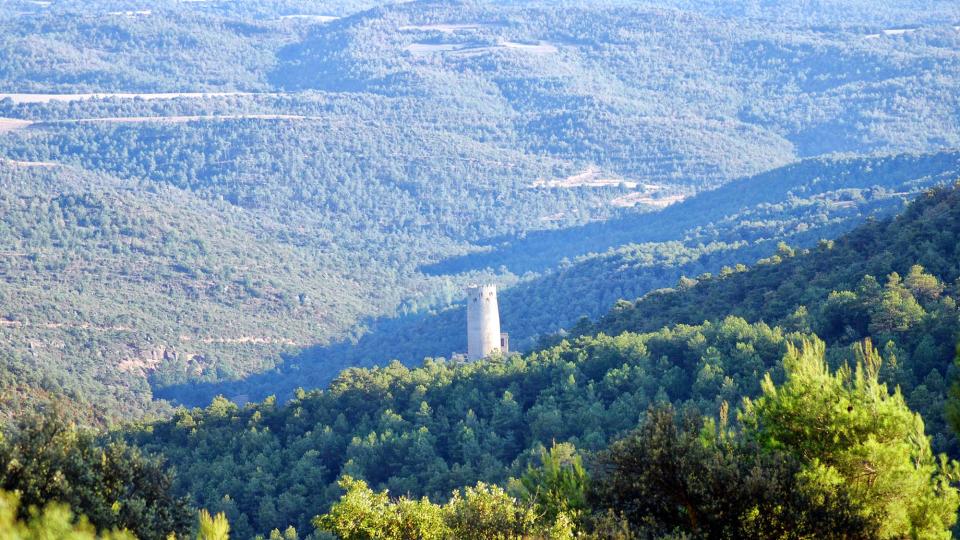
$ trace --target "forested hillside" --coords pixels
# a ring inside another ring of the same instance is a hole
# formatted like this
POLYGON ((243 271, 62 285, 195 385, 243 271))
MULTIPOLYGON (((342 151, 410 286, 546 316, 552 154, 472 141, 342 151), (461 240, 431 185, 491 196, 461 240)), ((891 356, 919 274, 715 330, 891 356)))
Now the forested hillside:
POLYGON ((541 447, 566 440, 585 452, 599 451, 641 422, 648 405, 671 403, 677 408, 695 407, 711 415, 746 396, 759 396, 765 372, 774 384, 783 380, 787 346, 821 332, 829 345, 824 356, 835 368, 850 361, 852 348, 872 363, 880 380, 899 387, 911 408, 920 412, 936 451, 958 452, 956 438, 946 422, 947 388, 957 372, 952 362, 960 332, 956 284, 960 262, 956 238, 960 221, 959 186, 928 192, 895 219, 877 220, 812 250, 797 252, 783 245, 778 254, 749 269, 731 270, 712 280, 685 280, 677 292, 655 293, 634 306, 621 303, 593 329, 529 355, 462 363, 428 360, 421 368, 409 369, 396 362, 380 369, 347 369, 324 391, 300 392, 292 402, 281 406, 274 398, 241 408, 220 397, 205 409, 179 411, 171 421, 146 426, 132 438, 149 450, 163 452, 179 472, 179 489, 192 494, 201 505, 225 511, 239 530, 254 532, 292 524, 300 531, 339 494, 334 481, 343 475, 365 479, 373 488, 443 500, 453 489, 482 481, 503 482, 522 473, 541 447), (698 294, 710 287, 722 287, 716 309, 694 325, 658 322, 639 315, 654 299, 673 298, 675 303, 714 305, 698 294), (863 350, 864 337, 877 346, 863 350), (723 290, 743 291, 738 295, 723 294, 723 290))
MULTIPOLYGON (((524 350, 534 345, 539 337, 572 327, 580 317, 599 318, 619 299, 636 298, 652 290, 673 286, 682 278, 720 272, 724 266, 736 267, 773 254, 782 240, 798 247, 811 247, 824 238, 834 238, 870 217, 883 218, 902 208, 901 204, 930 186, 960 179, 960 159, 955 152, 930 155, 864 159, 811 160, 742 180, 697 196, 657 213, 642 214, 556 231, 532 234, 504 245, 492 253, 468 257, 457 263, 462 271, 503 260, 519 267, 556 256, 559 266, 555 270, 527 277, 500 294, 501 318, 514 346, 524 350), (562 261, 563 255, 582 252, 587 254, 570 261, 562 261)), ((451 353, 466 350, 466 314, 461 304, 447 309, 380 321, 357 342, 310 349, 266 374, 238 381, 207 385, 190 384, 158 390, 161 395, 174 397, 182 403, 204 405, 217 394, 261 399, 272 394, 288 398, 297 387, 324 387, 332 377, 331 364, 337 361, 343 368, 396 359, 411 365, 426 357, 449 357, 451 353)), ((434 267, 429 272, 440 275, 453 272, 452 268, 434 267)))
POLYGON ((832 3, 808 12, 785 2, 779 21, 742 5, 679 1, 670 7, 620 4, 575 7, 563 2, 413 3, 380 6, 375 2, 111 2, 9 2, 0 7, 0 166, 4 185, 2 310, 5 401, 67 393, 84 415, 102 420, 167 410, 155 396, 201 404, 220 391, 241 400, 326 384, 342 368, 399 358, 408 363, 463 350, 461 288, 473 281, 496 281, 503 291, 504 321, 521 349, 585 316, 597 317, 619 298, 632 298, 688 277, 768 256, 781 239, 800 246, 840 233, 872 214, 892 211, 919 190, 947 179, 957 167, 954 153, 937 153, 957 146, 957 29, 941 4, 853 6, 844 20, 832 3), (876 153, 873 158, 814 158, 828 152, 876 153), (737 187, 704 194, 739 178, 737 187))
POLYGON ((390 2, 375 0, 11 0, 0 2, 0 537, 20 538, 354 540, 729 538, 946 539, 955 530, 960 502, 960 193, 960 4, 947 0, 477 0, 390 2), (498 285, 501 322, 513 350, 470 363, 458 359, 467 348, 464 288, 477 282, 498 285))

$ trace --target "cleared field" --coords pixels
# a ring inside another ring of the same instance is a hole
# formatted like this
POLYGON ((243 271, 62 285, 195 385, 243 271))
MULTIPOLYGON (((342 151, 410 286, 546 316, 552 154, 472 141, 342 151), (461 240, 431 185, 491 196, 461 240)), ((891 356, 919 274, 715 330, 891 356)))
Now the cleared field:
POLYGON ((19 167, 55 167, 60 165, 58 163, 42 161, 27 161, 13 160, 0 157, 0 164, 5 165, 9 165, 19 167))
POLYGON ((536 43, 525 43, 505 41, 500 44, 503 48, 519 50, 533 54, 553 54, 558 52, 558 48, 551 43, 540 41, 536 43))
POLYGON ((682 201, 688 196, 681 194, 653 197, 650 193, 638 192, 628 194, 611 200, 610 204, 615 207, 628 208, 638 205, 652 206, 658 208, 663 208, 682 201))
POLYGON ((466 23, 464 24, 437 24, 415 25, 410 25, 400 26, 398 30, 405 31, 436 31, 448 34, 454 33, 458 31, 477 30, 485 26, 484 24, 478 23, 466 23))
POLYGON ((416 56, 421 56, 441 52, 446 52, 459 50, 463 47, 458 44, 447 44, 413 43, 405 48, 405 50, 416 56))
POLYGON ((608 187, 615 187, 621 184, 630 189, 634 189, 638 186, 638 182, 625 180, 621 178, 604 174, 598 167, 589 167, 580 173, 561 179, 538 179, 530 186, 536 188, 566 188, 589 187, 593 188, 608 187))
POLYGON ((342 18, 337 16, 320 15, 298 14, 294 14, 292 15, 284 15, 279 17, 280 20, 304 20, 321 23, 328 23, 342 18))

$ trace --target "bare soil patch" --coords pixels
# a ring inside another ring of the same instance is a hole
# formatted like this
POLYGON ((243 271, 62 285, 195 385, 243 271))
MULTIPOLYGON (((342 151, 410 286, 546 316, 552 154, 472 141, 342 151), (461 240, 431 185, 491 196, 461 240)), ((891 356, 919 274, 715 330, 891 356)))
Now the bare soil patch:
POLYGON ((599 168, 592 166, 586 169, 582 172, 562 179, 539 179, 534 182, 531 187, 538 188, 542 187, 551 188, 566 188, 589 187, 595 188, 606 187, 615 187, 622 184, 629 189, 637 188, 638 182, 634 181, 629 181, 619 177, 603 173, 599 168))

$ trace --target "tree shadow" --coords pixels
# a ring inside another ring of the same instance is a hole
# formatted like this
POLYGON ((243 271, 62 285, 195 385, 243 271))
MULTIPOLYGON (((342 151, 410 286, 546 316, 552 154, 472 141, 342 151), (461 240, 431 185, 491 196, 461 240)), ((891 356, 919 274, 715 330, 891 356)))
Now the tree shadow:
MULTIPOLYGON (((568 328, 583 316, 595 318, 605 313, 620 298, 637 298, 654 289, 673 286, 681 276, 695 276, 738 263, 752 263, 773 253, 780 238, 799 248, 825 238, 833 238, 860 224, 867 215, 884 215, 898 210, 911 193, 955 177, 960 167, 960 152, 917 156, 900 156, 892 158, 809 160, 729 184, 655 213, 634 215, 566 230, 538 233, 501 245, 489 253, 468 255, 423 268, 424 272, 447 273, 504 265, 516 273, 539 268, 543 273, 500 292, 501 325, 521 351, 535 346, 543 336, 568 328), (677 259, 660 242, 673 241, 680 245, 691 230, 712 226, 747 207, 760 208, 771 218, 790 216, 807 226, 792 233, 783 233, 755 241, 735 243, 720 251, 698 249, 677 259), (839 205, 799 204, 798 209, 788 205, 774 208, 800 193, 810 202, 826 192, 852 197, 839 205), (558 264, 563 258, 641 242, 645 244, 568 265, 558 264), (883 195, 863 200, 854 189, 885 190, 883 195)), ((299 388, 309 389, 326 387, 345 368, 385 365, 394 359, 411 366, 420 364, 425 357, 443 358, 466 351, 466 310, 461 302, 440 311, 374 319, 367 322, 367 332, 357 340, 310 347, 284 357, 278 367, 237 380, 216 382, 192 382, 153 388, 155 397, 190 406, 206 405, 214 396, 223 395, 239 402, 260 400, 272 394, 285 401, 299 388)))
POLYGON ((752 176, 732 181, 716 189, 704 192, 655 212, 635 213, 605 221, 560 230, 536 231, 514 239, 491 239, 485 251, 473 253, 422 266, 418 269, 428 275, 454 274, 504 266, 514 273, 541 272, 559 265, 565 259, 570 260, 592 253, 601 253, 630 243, 661 242, 682 239, 688 230, 708 226, 745 208, 765 204, 772 205, 781 204, 796 196, 810 197, 816 194, 840 190, 871 188, 875 187, 900 189, 914 185, 932 185, 955 173, 960 167, 960 152, 946 151, 932 154, 901 154, 894 156, 869 157, 811 158, 752 176))

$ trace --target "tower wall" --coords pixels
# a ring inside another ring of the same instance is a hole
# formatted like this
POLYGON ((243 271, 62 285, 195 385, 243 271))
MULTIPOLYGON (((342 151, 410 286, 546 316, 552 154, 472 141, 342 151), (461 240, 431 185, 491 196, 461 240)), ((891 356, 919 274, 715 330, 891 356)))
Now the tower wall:
POLYGON ((467 294, 468 360, 477 360, 488 356, 494 352, 501 349, 501 335, 496 285, 468 286, 467 294))

